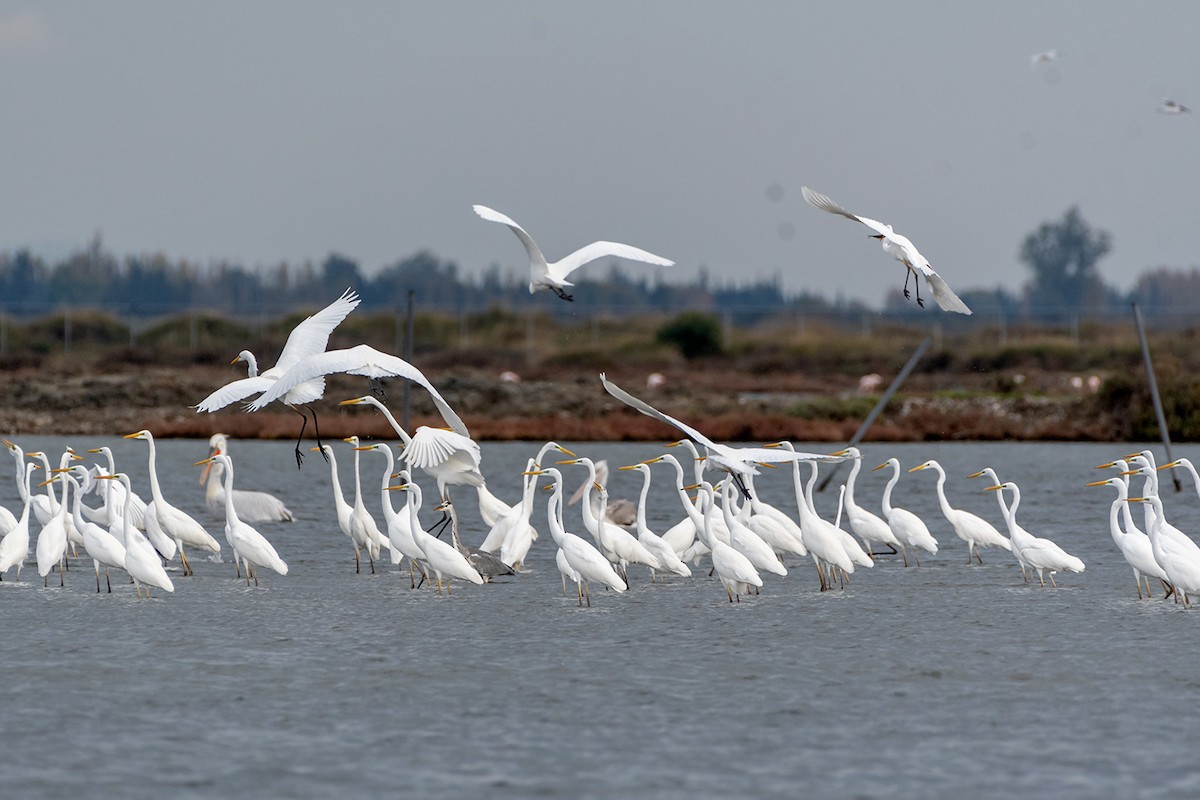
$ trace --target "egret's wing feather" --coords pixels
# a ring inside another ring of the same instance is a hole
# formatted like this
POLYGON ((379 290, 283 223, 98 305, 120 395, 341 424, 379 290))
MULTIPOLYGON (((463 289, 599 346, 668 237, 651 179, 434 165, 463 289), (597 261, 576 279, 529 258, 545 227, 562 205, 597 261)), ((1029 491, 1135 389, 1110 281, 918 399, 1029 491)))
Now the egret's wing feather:
POLYGON ((523 244, 531 260, 532 264, 542 268, 546 267, 546 260, 537 245, 529 234, 516 222, 504 214, 482 205, 474 205, 473 209, 477 215, 486 220, 503 224, 510 228, 523 244))
POLYGON ((438 466, 456 457, 467 462, 472 466, 478 467, 480 460, 480 449, 478 444, 466 436, 450 431, 427 428, 422 428, 405 448, 403 456, 407 463, 416 468, 426 468, 438 466))
POLYGON ((934 298, 940 308, 947 311, 970 315, 974 312, 959 298, 942 278, 930 267, 925 275, 927 283, 933 292, 934 298))
POLYGON ((819 209, 834 214, 839 215, 866 225, 882 235, 891 236, 893 232, 891 226, 878 221, 851 213, 826 196, 811 190, 806 187, 802 187, 802 193, 808 203, 819 209))
POLYGON ((633 408, 646 415, 657 419, 675 427, 696 442, 707 447, 714 447, 715 443, 697 430, 674 418, 661 412, 626 392, 607 380, 605 374, 601 373, 600 377, 603 385, 608 393, 633 408))
POLYGON ((835 463, 843 461, 844 457, 798 451, 790 451, 783 448, 740 447, 731 449, 748 462, 776 463, 789 463, 795 461, 813 461, 825 463, 835 463))
POLYGON ((570 273, 587 263, 605 257, 614 257, 643 262, 661 266, 672 266, 675 262, 631 245, 607 241, 597 241, 577 250, 558 261, 548 266, 551 276, 559 280, 564 280, 570 273))
POLYGON ((326 350, 331 333, 360 302, 358 295, 352 289, 347 289, 340 298, 320 311, 301 322, 290 333, 280 356, 272 370, 280 373, 289 369, 301 360, 326 350))
POLYGON ((265 392, 275 386, 275 381, 268 377, 259 376, 251 378, 243 378, 220 387, 199 403, 196 407, 197 412, 214 412, 231 404, 245 399, 255 394, 265 392))

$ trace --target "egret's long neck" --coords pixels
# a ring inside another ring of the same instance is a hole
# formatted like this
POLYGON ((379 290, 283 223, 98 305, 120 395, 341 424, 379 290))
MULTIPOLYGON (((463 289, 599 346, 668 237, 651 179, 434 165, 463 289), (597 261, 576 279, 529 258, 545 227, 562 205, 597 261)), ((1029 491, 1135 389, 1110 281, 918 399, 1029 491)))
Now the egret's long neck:
POLYGON ((565 529, 561 513, 562 499, 560 482, 556 481, 550 497, 547 502, 548 523, 553 541, 561 548, 565 540, 565 529))
MULTIPOLYGON (((27 504, 31 501, 29 471, 26 467, 25 456, 19 447, 10 451, 16 460, 16 480, 18 489, 22 502, 27 504)), ((31 468, 32 464, 30 461, 29 465, 31 468)))
POLYGON ((395 517, 396 513, 391 498, 391 493, 388 489, 390 478, 394 471, 394 458, 389 448, 379 448, 379 452, 383 453, 386 457, 386 471, 383 473, 381 481, 381 503, 386 516, 390 519, 395 517))
POLYGON ((648 467, 643 472, 643 485, 640 496, 637 512, 637 521, 636 523, 639 534, 646 533, 650 533, 646 521, 645 509, 647 502, 649 490, 651 482, 651 475, 648 467))
POLYGON ((340 511, 345 512, 350 508, 348 503, 344 500, 344 495, 339 476, 336 459, 331 449, 329 449, 326 454, 328 456, 331 473, 331 481, 333 490, 335 505, 340 511))
POLYGON ((152 495, 157 506, 165 502, 161 492, 156 469, 156 448, 154 440, 151 436, 145 439, 149 448, 148 455, 149 475, 151 486, 152 495))
POLYGON ((368 398, 368 402, 381 411, 391 426, 406 446, 412 441, 412 437, 403 429, 388 408, 381 402, 373 398, 368 398))
POLYGON ((420 548, 424 551, 423 541, 433 538, 420 526, 418 513, 422 502, 420 487, 410 481, 408 485, 408 495, 406 507, 409 514, 410 527, 414 540, 420 548))
POLYGON ((805 501, 811 511, 815 516, 816 512, 815 505, 813 498, 813 489, 817 479, 819 469, 816 462, 809 462, 810 468, 810 476, 805 486, 805 501))
POLYGON ((588 470, 588 480, 585 490, 584 501, 582 504, 582 512, 585 523, 589 529, 594 532, 598 532, 599 528, 599 523, 592 506, 592 498, 596 475, 594 463, 589 459, 582 462, 588 470))
POLYGON ((29 516, 32 503, 32 496, 29 490, 30 477, 34 469, 34 465, 31 463, 27 465, 24 474, 23 479, 18 479, 18 485, 21 489, 21 493, 23 506, 19 524, 25 526, 27 530, 29 516))
POLYGON ((893 474, 887 484, 882 497, 882 507, 886 516, 890 516, 893 511, 893 507, 891 503, 891 498, 892 492, 899 479, 899 467, 893 468, 893 474))
POLYGON ((248 373, 248 377, 258 377, 258 365, 256 357, 248 351, 243 351, 243 360, 247 361, 248 373))
POLYGON ((1119 524, 1120 514, 1119 507, 1128 505, 1127 501, 1123 498, 1119 496, 1113 502, 1110 508, 1110 533, 1114 542, 1119 545, 1121 539, 1125 534, 1121 529, 1119 524))
POLYGON ((82 513, 82 498, 83 492, 80 488, 80 484, 71 476, 67 475, 67 479, 74 492, 71 507, 73 524, 80 533, 84 530, 85 522, 82 513))
POLYGON ((235 526, 239 520, 234 506, 233 485, 234 480, 232 462, 227 463, 217 462, 224 467, 224 485, 225 501, 226 523, 231 527, 235 526))
POLYGON ((355 502, 354 504, 356 508, 365 507, 362 497, 360 475, 360 451, 354 450, 354 465, 355 487, 355 502))
POLYGON ((845 492, 843 498, 843 502, 847 509, 853 509, 857 506, 854 495, 855 482, 861 468, 862 463, 861 458, 854 458, 850 473, 845 485, 845 492))
POLYGON ((938 474, 936 489, 943 515, 950 519, 954 510, 949 503, 945 492, 946 474, 940 466, 935 467, 938 474))

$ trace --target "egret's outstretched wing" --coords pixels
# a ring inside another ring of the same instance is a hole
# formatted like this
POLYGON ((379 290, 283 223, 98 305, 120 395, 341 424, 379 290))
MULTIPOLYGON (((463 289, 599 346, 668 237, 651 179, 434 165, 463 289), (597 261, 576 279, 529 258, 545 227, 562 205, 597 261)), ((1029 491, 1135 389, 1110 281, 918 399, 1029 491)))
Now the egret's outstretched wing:
POLYGON ((717 444, 697 430, 674 418, 665 414, 626 392, 614 384, 608 381, 605 374, 601 373, 600 378, 604 387, 608 393, 624 403, 646 415, 657 419, 675 427, 682 432, 689 438, 705 447, 716 448, 717 444))
POLYGON ((473 209, 482 219, 506 225, 513 231, 523 244, 532 262, 538 265, 546 265, 546 260, 537 245, 529 234, 513 220, 504 214, 482 205, 474 205, 473 209))
POLYGON ((214 412, 229 405, 266 391, 274 386, 276 382, 269 377, 258 376, 254 377, 239 379, 223 386, 213 392, 196 406, 197 412, 214 412))
POLYGON ((559 280, 564 280, 571 272, 589 262, 606 257, 614 257, 643 262, 661 266, 672 266, 675 262, 630 245, 606 241, 597 241, 583 247, 549 266, 550 275, 559 280))
POLYGON ((974 312, 953 292, 945 281, 926 263, 926 267, 928 271, 924 272, 927 283, 932 290, 935 301, 942 310, 970 315, 974 312))
POLYGON ((407 463, 416 468, 427 468, 440 466, 453 459, 462 463, 464 467, 478 469, 481 458, 480 446, 467 436, 456 432, 422 427, 404 449, 403 457, 407 463))
POLYGON ((302 383, 328 374, 341 373, 360 375, 373 379, 392 377, 404 378, 420 385, 428 391, 442 416, 451 428, 464 436, 470 436, 466 426, 437 390, 417 368, 400 358, 377 350, 367 345, 359 345, 352 348, 325 352, 303 359, 282 375, 269 390, 248 406, 248 411, 257 411, 286 394, 290 389, 302 383))
POLYGON ((882 235, 891 236, 893 232, 891 226, 878 221, 851 213, 824 195, 813 191, 806 187, 802 186, 802 193, 807 202, 819 209, 834 214, 839 215, 866 225, 882 235))
POLYGON ((331 333, 360 302, 358 295, 349 287, 341 297, 320 311, 301 322, 291 331, 279 358, 270 371, 276 375, 281 374, 303 359, 326 350, 331 333))

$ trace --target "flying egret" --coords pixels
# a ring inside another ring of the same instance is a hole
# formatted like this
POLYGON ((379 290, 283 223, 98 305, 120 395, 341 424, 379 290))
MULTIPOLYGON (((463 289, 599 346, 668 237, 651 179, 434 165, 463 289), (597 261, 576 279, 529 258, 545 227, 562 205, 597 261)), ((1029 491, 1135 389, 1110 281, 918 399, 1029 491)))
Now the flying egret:
MULTIPOLYGON (((325 351, 332 332, 360 302, 357 294, 349 288, 337 300, 300 323, 292 330, 275 365, 259 375, 256 357, 245 349, 230 363, 245 361, 248 365, 248 377, 230 383, 216 390, 196 406, 197 412, 213 412, 254 395, 269 392, 292 367, 305 359, 325 351)), ((303 421, 295 452, 298 467, 302 464, 303 456, 300 446, 309 419, 300 406, 307 407, 312 415, 319 444, 320 436, 315 413, 309 404, 323 397, 325 383, 321 374, 314 374, 302 380, 294 381, 284 389, 272 395, 271 400, 278 400, 301 416, 303 421)))
POLYGON ((390 490, 406 491, 408 493, 407 508, 410 518, 410 529, 414 540, 425 554, 425 562, 434 574, 440 595, 444 581, 447 594, 451 594, 450 579, 456 578, 480 585, 484 584, 484 579, 463 554, 450 544, 442 541, 425 531, 418 519, 418 514, 422 501, 422 493, 419 485, 411 481, 397 486, 389 486, 390 490))
POLYGON ((806 187, 802 187, 803 196, 812 205, 821 210, 857 221, 877 232, 871 238, 880 239, 884 252, 902 263, 906 268, 906 280, 904 288, 904 297, 909 298, 908 281, 916 276, 916 302, 923 308, 924 304, 919 291, 919 276, 923 277, 932 291, 936 303, 944 310, 969 315, 973 313, 966 305, 950 288, 908 238, 894 232, 892 226, 869 218, 856 215, 843 208, 826 196, 813 191, 806 187))
MULTIPOLYGON (((277 522, 294 522, 294 516, 283 501, 267 492, 237 489, 233 497, 234 506, 240 521, 250 524, 277 522)), ((224 490, 222 478, 223 462, 216 460, 207 461, 199 482, 205 486, 205 500, 209 511, 222 519, 226 518, 224 490)), ((219 454, 229 456, 228 437, 220 432, 210 436, 208 457, 219 454)))
POLYGON ((240 558, 245 569, 246 584, 249 585, 252 574, 255 586, 259 586, 258 573, 259 567, 268 567, 280 575, 288 575, 288 566, 270 542, 258 531, 238 517, 233 486, 234 476, 232 461, 227 455, 218 453, 195 464, 207 466, 214 462, 219 463, 223 468, 224 475, 225 521, 225 532, 234 554, 235 559, 240 558))
POLYGON ((1163 98, 1161 103, 1157 110, 1160 113, 1175 115, 1187 113, 1192 113, 1190 108, 1170 98, 1163 98))
POLYGON ((363 396, 343 401, 338 405, 371 405, 382 413, 403 443, 403 458, 410 467, 421 469, 436 480, 442 499, 448 498, 447 485, 470 485, 477 489, 480 513, 486 525, 494 525, 497 519, 511 510, 510 506, 491 493, 481 472, 481 451, 479 445, 465 433, 419 425, 411 436, 402 428, 388 408, 375 397, 363 396))
POLYGON ((840 461, 840 458, 791 450, 750 447, 739 448, 715 442, 694 428, 656 409, 607 380, 606 375, 602 372, 599 376, 604 387, 609 394, 643 414, 664 422, 678 429, 694 442, 705 447, 708 461, 731 474, 740 490, 748 496, 742 475, 757 473, 756 463, 772 464, 799 461, 840 461))
POLYGON ((144 429, 127 435, 123 438, 147 441, 149 473, 153 501, 148 507, 147 514, 167 536, 174 540, 178 548, 185 576, 194 574, 186 556, 184 545, 214 553, 220 553, 220 545, 204 528, 201 524, 188 514, 168 503, 162 493, 156 467, 156 449, 153 436, 150 431, 144 429))
POLYGON ((1046 51, 1034 54, 1030 56, 1030 68, 1033 69, 1042 64, 1049 63, 1058 59, 1060 54, 1054 48, 1046 51))
POLYGON ((898 460, 894 457, 876 467, 875 471, 891 467, 893 474, 884 491, 882 499, 882 508, 886 519, 895 536, 901 543, 905 566, 907 566, 907 547, 911 546, 914 550, 914 559, 919 567, 919 550, 925 550, 932 554, 937 554, 938 544, 922 519, 912 512, 902 508, 892 506, 891 501, 892 492, 900 477, 901 468, 898 460))
POLYGON ((174 586, 163 565, 156 550, 131 521, 133 515, 132 500, 133 493, 128 476, 124 472, 98 476, 101 480, 116 480, 125 487, 126 506, 121 517, 120 538, 126 549, 125 568, 135 584, 135 591, 138 597, 142 596, 143 584, 145 587, 145 597, 149 600, 151 587, 157 587, 169 592, 174 592, 174 586))
POLYGON ((505 225, 510 228, 522 243, 530 259, 530 279, 529 290, 531 294, 543 288, 551 290, 564 300, 573 301, 573 296, 565 293, 564 288, 574 285, 565 279, 576 269, 592 261, 606 257, 614 257, 643 262, 661 266, 672 266, 674 262, 630 245, 606 241, 593 242, 556 262, 548 263, 531 236, 512 219, 501 213, 481 205, 473 205, 474 211, 483 219, 505 225))
POLYGON ((563 556, 561 561, 556 557, 560 572, 576 581, 579 595, 579 606, 583 605, 585 600, 590 608, 589 582, 593 581, 604 584, 618 593, 626 591, 628 584, 615 570, 609 560, 593 545, 577 535, 566 531, 562 515, 563 478, 560 471, 552 467, 530 471, 531 475, 548 475, 552 492, 547 502, 547 517, 551 535, 563 556), (562 571, 564 561, 570 572, 562 571))
POLYGON ((930 460, 910 469, 909 473, 930 469, 936 470, 938 476, 936 486, 940 506, 943 514, 954 529, 959 538, 968 544, 967 564, 971 564, 972 554, 982 565, 982 561, 977 548, 990 547, 997 547, 1011 552, 1011 543, 989 522, 975 514, 961 509, 954 508, 950 505, 945 493, 946 472, 936 460, 930 460))
POLYGON ((1017 523, 1016 515, 1021 499, 1019 487, 1014 482, 1006 482, 999 485, 987 487, 988 491, 1009 491, 1012 495, 1012 504, 1006 507, 1005 518, 1014 555, 1019 553, 1019 558, 1038 573, 1040 583, 1044 589, 1043 571, 1049 571, 1052 586, 1057 587, 1053 577, 1056 571, 1083 572, 1085 568, 1083 560, 1069 554, 1058 545, 1051 540, 1031 534, 1017 523))

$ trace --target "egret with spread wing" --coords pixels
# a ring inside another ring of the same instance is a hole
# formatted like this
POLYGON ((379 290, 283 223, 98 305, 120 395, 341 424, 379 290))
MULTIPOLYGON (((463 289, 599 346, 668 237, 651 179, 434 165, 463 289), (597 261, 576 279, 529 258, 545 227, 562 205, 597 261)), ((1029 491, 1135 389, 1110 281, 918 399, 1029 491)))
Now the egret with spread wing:
POLYGON ((674 262, 630 245, 606 241, 593 242, 556 262, 547 262, 537 245, 529 234, 514 221, 502 213, 481 205, 474 205, 474 210, 482 219, 503 224, 510 228, 523 244, 530 259, 530 279, 529 290, 531 294, 543 288, 551 290, 564 300, 573 301, 573 296, 565 292, 563 288, 574 285, 565 279, 574 271, 589 262, 606 257, 614 257, 643 262, 661 266, 672 266, 674 262))
MULTIPOLYGON (((909 297, 908 281, 916 275, 923 276, 933 292, 935 302, 944 310, 969 315, 973 313, 930 265, 926 258, 920 253, 908 238, 894 232, 892 226, 872 219, 856 215, 846 210, 824 195, 802 186, 802 192, 806 200, 818 209, 862 223, 877 232, 870 237, 881 240, 883 251, 906 266, 905 298, 909 297)), ((924 302, 920 295, 918 278, 916 296, 917 304, 924 307, 924 302)))

